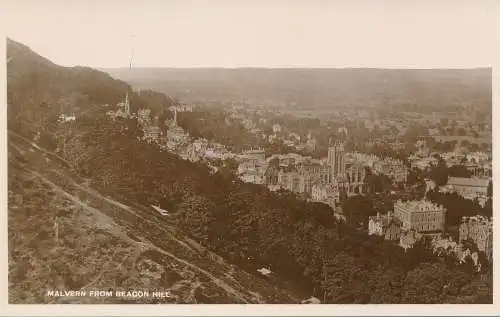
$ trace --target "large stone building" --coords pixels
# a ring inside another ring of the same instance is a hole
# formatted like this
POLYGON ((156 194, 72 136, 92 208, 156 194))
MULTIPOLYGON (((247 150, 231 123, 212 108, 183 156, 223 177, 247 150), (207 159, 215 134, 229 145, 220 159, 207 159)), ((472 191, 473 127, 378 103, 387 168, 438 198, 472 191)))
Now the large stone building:
POLYGON ((401 227, 402 223, 399 219, 395 218, 391 212, 387 213, 389 214, 384 215, 380 215, 380 213, 377 213, 377 216, 373 216, 369 217, 369 221, 368 226, 369 235, 376 235, 383 236, 387 240, 391 240, 391 241, 400 239, 401 233, 401 227))
POLYGON ((345 174, 346 165, 345 164, 345 159, 344 144, 340 141, 334 141, 330 140, 328 152, 328 158, 327 162, 329 168, 328 175, 328 182, 332 182, 334 178, 337 179, 342 178, 345 174))
MULTIPOLYGON (((350 195, 364 192, 366 171, 362 164, 355 162, 346 162, 344 146, 341 141, 330 142, 328 156, 325 161, 315 160, 309 157, 304 157, 298 154, 274 155, 267 160, 270 162, 278 158, 278 164, 271 164, 266 176, 266 184, 273 186, 278 186, 293 192, 306 194, 315 200, 320 201, 323 194, 327 190, 327 184, 331 185, 328 188, 337 188, 337 192, 341 191, 350 195)), ((262 159, 264 152, 254 150, 244 152, 242 156, 247 158, 252 157, 256 159, 262 159)), ((334 201, 338 201, 337 197, 334 201)))
POLYGON ((454 177, 450 177, 446 185, 441 191, 448 192, 455 192, 464 198, 473 200, 476 198, 482 202, 484 203, 486 201, 488 192, 488 188, 490 180, 487 178, 468 178, 454 177))
POLYGON ((108 111, 106 114, 111 118, 114 120, 119 117, 124 118, 129 118, 131 115, 129 98, 128 97, 128 93, 126 93, 125 98, 123 101, 118 103, 117 106, 117 110, 115 111, 108 111))
POLYGON ((381 161, 380 160, 380 158, 373 154, 370 154, 355 152, 351 153, 346 154, 348 161, 361 164, 363 166, 369 167, 369 168, 373 169, 375 162, 381 161))
POLYGON ((264 160, 259 161, 255 160, 247 160, 240 163, 238 167, 238 176, 243 182, 257 184, 266 184, 266 171, 268 167, 268 163, 264 160))
POLYGON ((194 108, 193 105, 189 104, 179 104, 169 108, 173 111, 174 109, 179 112, 192 112, 194 108))
POLYGON ((316 150, 317 144, 317 140, 309 135, 308 134, 308 138, 305 144, 305 149, 309 152, 315 152, 316 150))
POLYGON ((266 172, 266 181, 268 185, 274 186, 276 185, 282 188, 298 193, 302 193, 311 196, 313 185, 319 182, 327 182, 328 174, 327 166, 322 165, 307 158, 296 155, 289 154, 287 155, 275 155, 269 158, 268 159, 269 167, 266 172), (277 164, 272 161, 278 160, 277 164))
POLYGON ((468 163, 477 164, 482 164, 487 163, 491 161, 491 155, 490 153, 480 152, 474 152, 466 154, 466 158, 468 163))
POLYGON ((348 194, 358 194, 364 192, 366 172, 365 167, 360 164, 351 164, 353 165, 348 164, 346 169, 345 174, 342 185, 343 189, 345 189, 348 194))
POLYGON ((260 148, 253 148, 244 150, 240 156, 241 159, 246 159, 262 161, 265 160, 265 153, 264 149, 259 147, 260 148))
POLYGON ((278 185, 279 185, 284 189, 294 192, 298 193, 301 192, 301 180, 297 172, 298 171, 286 171, 280 170, 277 175, 278 181, 278 185))
POLYGON ((445 228, 446 209, 442 206, 437 205, 427 200, 409 201, 404 202, 399 199, 394 205, 395 217, 399 219, 402 223, 402 229, 407 230, 414 230, 421 233, 443 232, 445 228))
POLYGON ((328 152, 327 165, 328 176, 327 179, 328 182, 337 182, 341 190, 345 190, 348 195, 363 193, 365 185, 365 177, 366 175, 364 165, 356 163, 352 164, 353 163, 348 164, 346 161, 346 155, 343 142, 337 140, 333 142, 330 139, 330 144, 328 152))
POLYGON ((281 125, 279 124, 273 124, 272 129, 273 133, 280 133, 281 131, 281 125))
POLYGON ((189 139, 189 134, 184 131, 177 123, 177 108, 173 107, 174 113, 174 118, 167 131, 167 138, 168 142, 174 144, 185 143, 190 140, 189 139))
POLYGON ((417 156, 414 155, 409 157, 410 163, 411 168, 416 168, 420 170, 425 170, 433 166, 437 165, 438 161, 438 159, 432 156, 428 157, 421 158, 417 156))
POLYGON ((156 126, 148 126, 144 128, 143 133, 144 133, 143 138, 146 142, 151 143, 158 142, 162 134, 162 132, 160 128, 156 126))
POLYGON ((150 114, 151 116, 151 110, 147 108, 143 108, 145 109, 138 109, 137 115, 138 123, 143 126, 149 125, 151 123, 151 119, 150 114))
POLYGON ((485 217, 479 216, 472 217, 463 217, 459 229, 459 242, 463 242, 465 240, 471 240, 475 242, 477 246, 479 251, 483 252, 488 260, 490 262, 492 258, 493 246, 493 220, 485 217))
POLYGON ((322 202, 334 207, 337 205, 340 199, 340 188, 336 182, 328 183, 324 181, 320 181, 312 186, 311 197, 313 201, 322 202))
MULTIPOLYGON (((125 98, 125 100, 117 105, 119 109, 118 110, 123 112, 123 116, 129 117, 131 115, 130 104, 129 100, 128 93, 126 93, 125 98)), ((118 111, 117 114, 118 116, 118 111)))
POLYGON ((321 181, 323 182, 327 182, 328 180, 328 171, 326 167, 327 166, 325 166, 308 161, 301 161, 303 162, 298 162, 297 167, 299 174, 306 176, 312 183, 316 183, 321 181))
POLYGON ((374 163, 373 168, 376 173, 386 175, 391 178, 392 181, 397 184, 405 184, 407 180, 408 173, 409 173, 408 169, 402 161, 397 159, 389 158, 385 158, 384 160, 378 161, 374 163))

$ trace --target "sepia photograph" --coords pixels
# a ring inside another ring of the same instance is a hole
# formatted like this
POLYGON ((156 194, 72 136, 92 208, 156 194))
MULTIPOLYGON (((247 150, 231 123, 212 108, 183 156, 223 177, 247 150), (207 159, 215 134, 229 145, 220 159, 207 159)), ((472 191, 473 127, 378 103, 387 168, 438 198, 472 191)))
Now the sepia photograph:
MULTIPOLYGON (((177 0, 107 1, 20 0, 3 2, 6 26, 4 38, 5 66, 5 208, 5 300, 9 306, 31 304, 74 307, 68 313, 83 313, 88 304, 119 304, 123 311, 137 304, 159 304, 164 313, 181 304, 291 304, 297 307, 334 307, 347 304, 480 304, 493 307, 493 164, 493 69, 495 52, 491 30, 498 15, 494 1, 396 1, 390 0, 314 1, 183 1, 177 0)), ((204 305, 198 314, 214 305, 204 305)))

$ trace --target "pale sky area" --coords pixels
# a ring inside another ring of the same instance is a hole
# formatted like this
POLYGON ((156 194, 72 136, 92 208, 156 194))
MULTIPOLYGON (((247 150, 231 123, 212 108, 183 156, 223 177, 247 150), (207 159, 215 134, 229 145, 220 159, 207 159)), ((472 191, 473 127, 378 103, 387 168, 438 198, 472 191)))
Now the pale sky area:
POLYGON ((27 45, 40 54, 59 64, 67 66, 82 65, 94 67, 127 67, 134 47, 133 66, 190 67, 365 67, 398 68, 467 68, 492 66, 495 53, 494 41, 498 39, 499 1, 479 0, 415 0, 287 1, 213 0, 209 1, 163 0, 84 0, 0 0, 4 5, 3 12, 8 36, 27 45))

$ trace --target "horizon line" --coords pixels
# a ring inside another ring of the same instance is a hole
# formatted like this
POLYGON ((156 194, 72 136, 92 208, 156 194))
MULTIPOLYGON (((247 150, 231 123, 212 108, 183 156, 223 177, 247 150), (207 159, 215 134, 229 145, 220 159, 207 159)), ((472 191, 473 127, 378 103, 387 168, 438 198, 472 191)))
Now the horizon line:
MULTIPOLYGON (((231 70, 254 69, 258 70, 262 69, 281 70, 358 70, 492 70, 493 66, 461 67, 394 67, 379 67, 357 66, 347 66, 343 67, 339 66, 237 66, 233 67, 225 66, 185 66, 181 67, 173 66, 137 66, 132 65, 132 72, 134 68, 139 69, 161 69, 184 70, 196 70, 194 69, 213 70, 215 69, 220 70, 231 70)), ((72 67, 89 67, 97 69, 129 69, 129 66, 109 67, 98 67, 90 66, 76 65, 72 67)), ((69 68, 73 66, 65 66, 69 68)))
POLYGON ((152 69, 192 70, 222 70, 220 69, 229 70, 256 69, 279 70, 310 70, 314 69, 319 70, 492 70, 494 65, 470 66, 429 66, 425 67, 407 66, 361 66, 357 65, 347 66, 338 66, 316 65, 307 66, 291 65, 281 65, 265 66, 261 65, 253 66, 168 66, 164 65, 160 66, 144 65, 132 65, 134 64, 119 66, 99 66, 76 64, 71 65, 59 63, 35 50, 29 45, 11 38, 13 37, 6 36, 6 44, 12 42, 25 47, 37 55, 47 60, 56 65, 68 68, 77 67, 85 67, 99 70, 114 69, 129 69, 133 68, 152 69))

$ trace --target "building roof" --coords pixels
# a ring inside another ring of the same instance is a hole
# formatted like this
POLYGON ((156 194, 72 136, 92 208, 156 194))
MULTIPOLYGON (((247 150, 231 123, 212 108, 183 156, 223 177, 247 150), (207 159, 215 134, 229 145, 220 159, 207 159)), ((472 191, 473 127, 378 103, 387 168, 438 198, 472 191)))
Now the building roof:
POLYGON ((387 215, 380 215, 379 217, 375 216, 370 216, 369 219, 380 223, 383 227, 388 227, 392 224, 399 225, 403 224, 402 223, 399 219, 393 216, 390 216, 386 214, 387 215))
POLYGON ((459 186, 478 187, 488 187, 489 183, 489 179, 473 178, 449 177, 447 185, 459 186))
POLYGON ((404 201, 398 200, 395 204, 395 206, 403 206, 408 210, 412 212, 436 211, 441 211, 445 208, 444 207, 433 203, 433 202, 427 200, 421 199, 423 200, 404 201))

